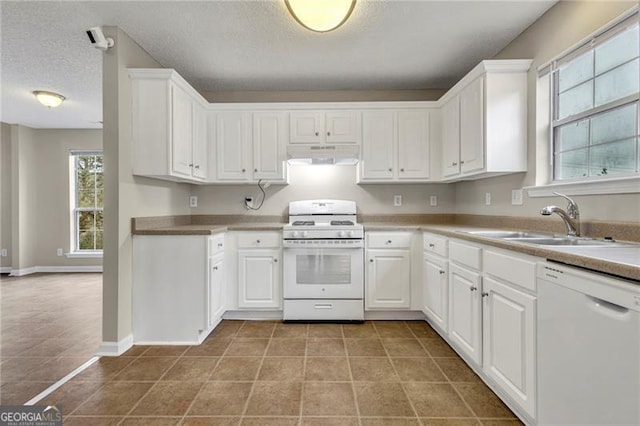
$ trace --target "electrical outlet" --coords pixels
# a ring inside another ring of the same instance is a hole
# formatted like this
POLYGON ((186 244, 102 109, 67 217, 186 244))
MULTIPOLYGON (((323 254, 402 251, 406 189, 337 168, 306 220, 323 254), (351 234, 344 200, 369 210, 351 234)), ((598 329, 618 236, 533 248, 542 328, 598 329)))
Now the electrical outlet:
POLYGON ((491 193, 487 192, 486 194, 485 192, 485 205, 491 205, 491 193))
POLYGON ((198 204, 198 196, 190 196, 189 199, 189 206, 192 208, 196 208, 198 204))
POLYGON ((401 206, 402 204, 402 196, 400 195, 394 195, 393 202, 395 207, 396 206, 401 206))
POLYGON ((62 248, 58 248, 56 251, 57 256, 63 256, 63 250, 62 248))
POLYGON ((253 207, 254 198, 251 196, 246 196, 244 199, 245 207, 248 209, 254 208, 253 207))
POLYGON ((435 195, 431 195, 430 198, 430 206, 437 206, 437 196, 435 195))
POLYGON ((512 205, 523 205, 523 190, 521 189, 516 189, 512 190, 512 199, 511 201, 512 205))
POLYGON ((7 257, 8 253, 7 255, 7 249, 1 249, 0 252, 0 256, 3 257, 7 257))

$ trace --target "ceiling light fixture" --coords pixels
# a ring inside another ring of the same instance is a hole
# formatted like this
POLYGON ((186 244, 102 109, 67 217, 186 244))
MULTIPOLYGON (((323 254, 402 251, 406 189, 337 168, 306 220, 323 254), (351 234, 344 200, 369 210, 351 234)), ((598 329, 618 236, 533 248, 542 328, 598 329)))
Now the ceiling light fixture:
POLYGON ((34 91, 33 93, 38 101, 43 105, 49 108, 54 108, 60 105, 66 98, 59 94, 53 92, 43 91, 34 91))
POLYGON ((289 11, 294 18, 299 24, 312 31, 319 32, 326 32, 331 31, 341 26, 350 16, 355 6, 356 0, 284 0, 289 11))

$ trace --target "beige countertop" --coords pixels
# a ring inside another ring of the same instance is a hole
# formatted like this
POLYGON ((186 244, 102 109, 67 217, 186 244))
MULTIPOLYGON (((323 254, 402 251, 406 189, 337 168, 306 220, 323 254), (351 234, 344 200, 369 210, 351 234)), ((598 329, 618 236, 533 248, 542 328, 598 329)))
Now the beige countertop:
MULTIPOLYGON (((365 231, 424 231, 521 253, 588 269, 598 272, 606 273, 640 282, 640 245, 627 248, 598 248, 572 247, 568 249, 559 249, 555 248, 480 236, 466 233, 464 231, 479 229, 489 229, 485 227, 451 224, 427 224, 413 223, 363 222, 365 231)), ((222 232, 231 231, 280 231, 285 224, 281 222, 239 222, 235 223, 169 226, 134 230, 135 235, 211 235, 222 232)))

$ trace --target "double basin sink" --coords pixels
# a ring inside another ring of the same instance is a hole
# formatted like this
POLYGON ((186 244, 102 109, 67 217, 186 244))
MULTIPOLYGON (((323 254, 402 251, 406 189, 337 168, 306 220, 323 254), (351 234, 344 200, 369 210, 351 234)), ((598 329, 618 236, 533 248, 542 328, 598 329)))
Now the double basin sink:
POLYGON ((581 237, 561 236, 534 232, 518 231, 482 230, 475 230, 473 231, 462 231, 466 233, 482 237, 499 239, 507 241, 525 243, 544 246, 571 246, 594 247, 629 247, 628 243, 619 243, 612 240, 599 240, 581 237))

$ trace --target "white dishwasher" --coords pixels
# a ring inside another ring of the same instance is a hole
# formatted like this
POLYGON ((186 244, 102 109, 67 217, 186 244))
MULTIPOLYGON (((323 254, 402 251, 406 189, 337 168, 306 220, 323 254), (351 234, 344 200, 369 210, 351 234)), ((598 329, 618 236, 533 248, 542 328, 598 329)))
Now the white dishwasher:
POLYGON ((538 350, 538 425, 640 425, 640 284, 548 262, 539 264, 537 272, 538 280, 538 350))

